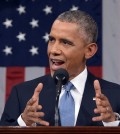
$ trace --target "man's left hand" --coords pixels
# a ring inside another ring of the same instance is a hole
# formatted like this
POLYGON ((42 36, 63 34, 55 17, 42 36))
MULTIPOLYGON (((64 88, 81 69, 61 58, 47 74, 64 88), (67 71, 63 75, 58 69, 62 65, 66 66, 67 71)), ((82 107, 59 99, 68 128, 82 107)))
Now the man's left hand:
POLYGON ((105 95, 101 93, 101 89, 100 84, 98 80, 95 80, 94 83, 95 92, 96 94, 94 100, 95 98, 97 108, 94 109, 94 111, 96 114, 100 114, 100 116, 94 117, 92 119, 93 121, 97 121, 110 122, 115 121, 115 115, 112 109, 111 104, 110 104, 108 99, 105 95))

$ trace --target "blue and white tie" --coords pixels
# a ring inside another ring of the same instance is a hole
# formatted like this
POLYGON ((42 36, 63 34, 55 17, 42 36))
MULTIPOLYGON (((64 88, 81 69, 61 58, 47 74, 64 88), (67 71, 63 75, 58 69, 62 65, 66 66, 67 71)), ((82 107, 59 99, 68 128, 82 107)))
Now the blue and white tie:
POLYGON ((65 91, 63 95, 60 100, 59 110, 61 123, 61 126, 74 126, 75 116, 75 105, 74 100, 71 94, 70 90, 74 88, 74 85, 70 82, 69 82, 63 87, 65 90, 65 91))

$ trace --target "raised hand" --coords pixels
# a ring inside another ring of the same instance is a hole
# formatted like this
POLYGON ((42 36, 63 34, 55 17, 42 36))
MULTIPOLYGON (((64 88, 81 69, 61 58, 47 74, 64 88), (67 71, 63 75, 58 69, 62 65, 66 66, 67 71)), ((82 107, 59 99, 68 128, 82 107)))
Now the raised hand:
POLYGON ((24 122, 25 122, 27 126, 30 126, 34 123, 36 123, 47 126, 49 125, 49 123, 41 119, 42 116, 43 118, 44 114, 43 112, 39 112, 37 111, 42 109, 42 107, 43 106, 39 105, 39 95, 43 87, 43 84, 41 83, 39 83, 35 90, 33 95, 31 99, 28 101, 23 113, 22 114, 22 118, 24 122))
POLYGON ((95 80, 94 83, 95 92, 96 94, 95 99, 97 108, 94 109, 94 111, 96 114, 100 114, 100 116, 94 117, 91 119, 94 121, 99 121, 110 122, 115 121, 115 115, 112 109, 111 104, 110 104, 108 99, 105 95, 101 93, 101 89, 100 84, 98 80, 95 80))

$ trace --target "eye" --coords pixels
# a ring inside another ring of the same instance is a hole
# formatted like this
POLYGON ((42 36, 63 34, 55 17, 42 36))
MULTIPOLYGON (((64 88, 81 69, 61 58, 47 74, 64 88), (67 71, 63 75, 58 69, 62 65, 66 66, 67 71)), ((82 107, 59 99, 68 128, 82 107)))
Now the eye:
POLYGON ((63 41, 64 44, 69 44, 68 41, 64 40, 63 41))
POLYGON ((47 41, 51 42, 55 41, 54 37, 50 36, 49 35, 49 40, 47 41))
POLYGON ((72 45, 74 44, 70 41, 65 39, 62 39, 63 44, 68 45, 72 45))

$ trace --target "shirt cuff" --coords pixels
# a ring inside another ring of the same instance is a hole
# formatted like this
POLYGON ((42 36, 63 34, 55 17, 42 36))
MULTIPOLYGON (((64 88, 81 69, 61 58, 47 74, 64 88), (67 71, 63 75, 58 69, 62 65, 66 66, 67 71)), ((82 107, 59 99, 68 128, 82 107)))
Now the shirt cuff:
POLYGON ((21 126, 26 126, 26 125, 21 116, 21 114, 18 119, 17 120, 17 121, 20 127, 21 126))
MULTIPOLYGON (((20 115, 17 120, 17 121, 19 125, 20 126, 24 126, 22 127, 27 126, 23 120, 21 116, 22 115, 20 115)), ((38 124, 34 123, 30 126, 38 126, 36 125, 38 124)))
POLYGON ((104 122, 102 121, 104 126, 108 127, 117 126, 115 127, 119 126, 120 121, 116 120, 118 121, 108 122, 104 122))

